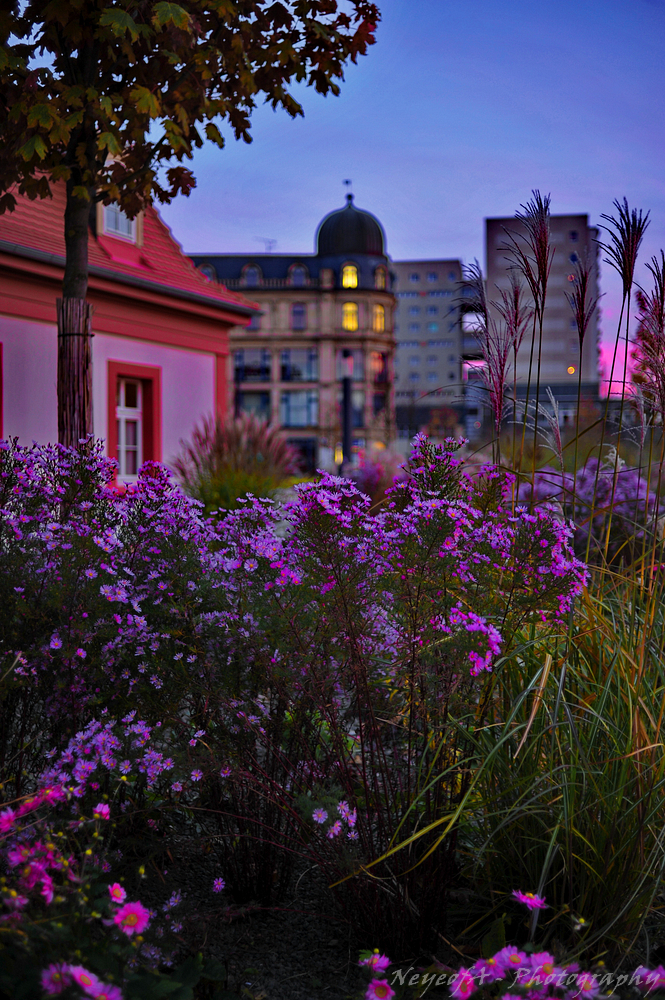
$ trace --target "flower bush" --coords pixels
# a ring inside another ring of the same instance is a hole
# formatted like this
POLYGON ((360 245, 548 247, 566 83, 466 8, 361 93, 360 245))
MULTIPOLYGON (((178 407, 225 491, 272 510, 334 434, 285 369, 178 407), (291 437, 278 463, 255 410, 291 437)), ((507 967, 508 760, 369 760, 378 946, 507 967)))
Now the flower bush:
POLYGON ((184 496, 160 466, 144 465, 137 483, 120 492, 113 484, 114 468, 93 442, 79 452, 6 443, 0 452, 0 545, 8 571, 3 577, 2 644, 7 695, 2 705, 2 767, 10 793, 18 799, 43 770, 43 754, 73 739, 47 778, 77 790, 90 779, 109 797, 82 801, 95 823, 103 823, 117 782, 116 836, 127 836, 137 854, 160 850, 153 824, 166 836, 170 814, 195 828, 216 854, 230 899, 269 903, 285 891, 296 853, 315 858, 343 901, 353 892, 353 913, 361 927, 375 929, 379 913, 387 943, 421 945, 445 920, 449 887, 457 869, 455 835, 437 848, 437 827, 470 781, 464 725, 473 726, 485 674, 520 643, 525 626, 543 635, 556 631, 585 580, 585 567, 571 554, 569 528, 547 510, 514 510, 514 480, 491 466, 465 477, 454 440, 436 448, 420 437, 403 480, 376 514, 353 482, 331 476, 296 487, 297 501, 282 506, 253 498, 214 521, 203 521, 199 503, 184 496), (140 759, 131 803, 122 793, 125 762, 101 712, 105 709, 126 726, 133 740, 153 743, 140 759), (382 859, 384 852, 422 828, 433 831, 420 845, 426 858, 421 868, 382 859), (311 817, 317 808, 337 816, 323 833, 311 817), (79 743, 93 755, 79 760, 79 743), (130 721, 130 707, 144 722, 130 721))

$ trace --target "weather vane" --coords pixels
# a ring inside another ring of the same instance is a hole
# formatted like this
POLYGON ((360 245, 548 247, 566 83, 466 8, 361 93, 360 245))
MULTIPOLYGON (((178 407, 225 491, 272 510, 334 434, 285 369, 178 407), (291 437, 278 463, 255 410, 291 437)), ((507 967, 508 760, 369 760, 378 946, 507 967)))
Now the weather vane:
POLYGON ((261 242, 265 243, 265 252, 271 254, 278 241, 276 239, 268 238, 256 238, 261 242))

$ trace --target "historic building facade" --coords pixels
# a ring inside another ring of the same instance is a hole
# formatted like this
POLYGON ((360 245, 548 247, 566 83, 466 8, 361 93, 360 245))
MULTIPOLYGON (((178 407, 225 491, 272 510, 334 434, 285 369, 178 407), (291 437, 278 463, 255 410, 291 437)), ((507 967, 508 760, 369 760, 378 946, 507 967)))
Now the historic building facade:
POLYGON ((353 195, 348 195, 345 207, 326 216, 317 229, 314 254, 192 254, 192 259, 202 274, 230 290, 245 292, 262 310, 248 327, 235 326, 230 333, 231 351, 227 376, 236 412, 253 412, 281 428, 285 437, 300 449, 306 468, 333 468, 340 463, 342 376, 352 374, 353 453, 378 453, 395 438, 393 371, 394 342, 393 317, 395 303, 383 229, 377 218, 353 205, 353 195))

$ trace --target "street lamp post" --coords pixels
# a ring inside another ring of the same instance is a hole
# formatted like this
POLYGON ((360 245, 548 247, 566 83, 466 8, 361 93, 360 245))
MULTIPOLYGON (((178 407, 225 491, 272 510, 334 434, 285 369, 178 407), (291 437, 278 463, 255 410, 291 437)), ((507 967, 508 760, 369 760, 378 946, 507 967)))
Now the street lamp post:
POLYGON ((352 381, 354 364, 352 350, 344 349, 342 353, 342 445, 343 463, 351 463, 352 453, 352 381))

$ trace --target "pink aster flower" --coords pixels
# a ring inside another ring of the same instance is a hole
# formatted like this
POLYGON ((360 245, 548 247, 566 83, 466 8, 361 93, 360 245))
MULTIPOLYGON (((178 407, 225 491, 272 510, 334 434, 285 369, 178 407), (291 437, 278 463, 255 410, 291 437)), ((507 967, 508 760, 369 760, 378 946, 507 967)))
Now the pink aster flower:
POLYGON ((388 1000, 395 996, 395 992, 390 986, 386 980, 373 979, 368 986, 365 996, 366 1000, 388 1000))
POLYGON ((149 911, 139 902, 129 902, 120 908, 114 917, 114 921, 126 935, 131 936, 135 933, 141 933, 149 923, 150 915, 149 911))
POLYGON ((471 973, 476 976, 481 984, 487 983, 491 983, 504 978, 505 972, 503 965, 499 963, 495 955, 489 958, 478 960, 470 969, 471 973))
POLYGON ((375 949, 373 953, 368 958, 360 959, 358 964, 361 966, 366 966, 374 971, 385 971, 391 965, 391 961, 389 957, 383 954, 380 954, 378 949, 375 949))
POLYGON ((530 892, 524 893, 515 889, 512 894, 514 898, 526 906, 531 910, 548 908, 544 898, 530 892))
POLYGON ((200 769, 196 769, 191 772, 191 777, 192 781, 196 782, 200 781, 203 777, 203 773, 200 769))
POLYGON ((341 833, 342 827, 341 820, 336 820, 327 831, 327 836, 329 839, 333 839, 341 833))
POLYGON ((126 890, 117 882, 108 886, 109 894, 114 902, 123 903, 126 898, 126 890))
POLYGON ((478 988, 475 979, 469 970, 462 968, 459 971, 450 989, 451 996, 463 1000, 471 995, 478 988))
POLYGON ((502 949, 494 956, 498 964, 502 966, 504 970, 529 969, 530 964, 526 954, 518 949, 509 946, 502 949))
POLYGON ((100 803, 95 806, 93 813, 93 817, 97 819, 101 819, 108 820, 110 817, 110 809, 108 805, 104 803, 100 803))
POLYGON ((546 952, 535 953, 530 956, 531 967, 533 971, 545 976, 554 975, 556 968, 556 959, 550 954, 546 952))
POLYGON ((93 989, 88 990, 89 995, 95 1000, 123 1000, 123 996, 119 987, 107 985, 108 984, 99 983, 99 985, 93 989))
POLYGON ((322 808, 318 808, 313 811, 312 816, 315 822, 319 824, 323 824, 327 820, 328 816, 327 811, 322 808))
POLYGON ((596 977, 592 973, 583 972, 577 976, 576 987, 574 994, 577 997, 590 998, 594 997, 601 991, 596 977))
POLYGON ((47 995, 51 996, 59 994, 65 991, 72 981, 68 971, 68 967, 62 963, 53 963, 41 972, 41 982, 42 988, 47 995))
POLYGON ((223 878, 219 877, 214 880, 213 885, 213 891, 216 893, 222 892, 225 887, 225 882, 223 878))
POLYGON ((93 973, 81 966, 68 965, 68 970, 74 980, 85 992, 90 993, 91 989, 102 985, 97 977, 93 973))
POLYGON ((645 969, 643 970, 638 970, 646 973, 646 985, 649 991, 658 988, 662 988, 665 984, 665 969, 662 964, 651 971, 645 969))

